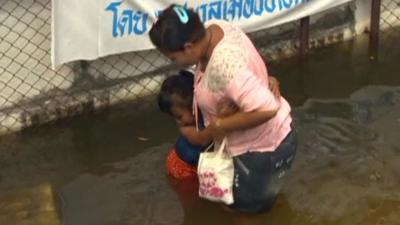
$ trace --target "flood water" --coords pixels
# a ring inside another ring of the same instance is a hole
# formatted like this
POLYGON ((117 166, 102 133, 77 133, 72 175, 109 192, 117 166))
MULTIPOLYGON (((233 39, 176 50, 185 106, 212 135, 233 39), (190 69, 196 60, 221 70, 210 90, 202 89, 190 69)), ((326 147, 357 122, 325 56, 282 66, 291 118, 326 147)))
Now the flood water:
POLYGON ((269 65, 270 72, 280 79, 283 94, 291 103, 299 137, 298 153, 291 172, 275 205, 270 212, 257 215, 245 215, 226 212, 217 205, 197 199, 195 183, 180 184, 165 177, 164 160, 168 149, 173 145, 177 132, 173 121, 155 109, 137 110, 137 107, 128 107, 67 120, 54 125, 30 130, 0 138, 0 225, 35 225, 204 225, 343 225, 391 225, 400 223, 400 76, 399 51, 384 52, 378 61, 369 59, 366 53, 368 40, 362 36, 355 40, 322 49, 314 50, 306 62, 301 63, 295 59, 269 65))

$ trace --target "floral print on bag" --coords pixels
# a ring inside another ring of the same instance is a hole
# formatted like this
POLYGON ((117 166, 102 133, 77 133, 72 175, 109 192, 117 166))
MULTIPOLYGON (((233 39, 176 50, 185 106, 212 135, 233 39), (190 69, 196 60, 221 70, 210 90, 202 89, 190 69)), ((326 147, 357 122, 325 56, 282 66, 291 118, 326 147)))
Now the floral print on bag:
POLYGON ((228 193, 228 189, 227 188, 223 189, 223 188, 217 186, 218 182, 214 172, 210 171, 206 171, 206 172, 199 174, 198 175, 200 179, 199 190, 200 195, 204 196, 208 196, 212 197, 219 198, 223 197, 224 194, 228 193))

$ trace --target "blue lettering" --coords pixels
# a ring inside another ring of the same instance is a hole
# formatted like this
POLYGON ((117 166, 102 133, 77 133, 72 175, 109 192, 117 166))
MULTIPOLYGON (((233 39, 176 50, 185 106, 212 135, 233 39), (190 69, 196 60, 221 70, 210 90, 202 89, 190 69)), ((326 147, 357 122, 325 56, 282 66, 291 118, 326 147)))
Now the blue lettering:
POLYGON ((122 13, 122 17, 119 23, 118 22, 118 27, 121 33, 121 36, 123 36, 125 31, 126 24, 128 24, 128 34, 132 34, 133 30, 132 28, 133 28, 132 22, 131 22, 133 18, 133 11, 124 10, 122 13))
POLYGON ((268 13, 272 13, 274 12, 276 7, 275 0, 265 0, 265 8, 268 13), (268 1, 270 1, 270 4, 268 4, 268 1))
POLYGON ((203 4, 199 6, 198 6, 195 11, 199 14, 200 18, 203 22, 207 21, 207 4, 203 4))
POLYGON ((279 4, 279 10, 282 10, 283 8, 283 6, 282 1, 284 0, 278 0, 279 4))
POLYGON ((209 4, 208 19, 221 19, 222 17, 222 1, 217 1, 209 4))
POLYGON ((229 2, 225 1, 223 3, 223 18, 224 20, 228 20, 227 15, 228 3, 229 2))
POLYGON ((139 13, 135 14, 133 19, 134 19, 136 23, 134 27, 133 31, 136 35, 140 35, 144 34, 147 30, 148 13, 144 14, 141 12, 137 12, 139 13), (141 22, 141 30, 139 25, 141 20, 142 24, 141 22))
POLYGON ((112 36, 114 37, 118 36, 118 30, 117 32, 118 24, 118 6, 121 5, 122 2, 113 2, 115 3, 111 3, 106 9, 106 11, 112 11, 113 13, 113 21, 112 36))
POLYGON ((254 0, 245 0, 244 6, 243 9, 243 14, 245 18, 248 18, 252 16, 254 8, 254 0))
MULTIPOLYGON (((205 22, 211 19, 223 19, 229 21, 239 20, 243 17, 247 19, 255 15, 260 16, 264 13, 274 13, 279 8, 279 10, 289 9, 300 4, 309 2, 309 0, 215 0, 210 3, 199 4, 194 10, 199 14, 201 20, 205 22)), ((112 13, 112 37, 121 37, 125 35, 142 35, 147 32, 149 15, 140 11, 136 11, 131 9, 120 9, 123 0, 119 0, 110 3, 105 10, 112 13)), ((154 10, 154 14, 157 18, 163 10, 154 10)), ((187 2, 182 6, 187 8, 187 2)))
POLYGON ((281 0, 281 2, 282 2, 284 7, 287 9, 291 8, 293 1, 294 0, 281 0))
POLYGON ((113 12, 112 35, 113 37, 124 36, 126 29, 129 35, 133 34, 140 35, 147 31, 147 26, 148 14, 144 14, 139 11, 134 12, 133 10, 123 10, 121 14, 121 18, 118 17, 118 7, 122 4, 122 0, 118 2, 114 2, 109 4, 105 10, 113 12), (140 24, 141 21, 141 26, 140 24))
POLYGON ((231 16, 230 20, 233 21, 237 15, 239 20, 240 19, 242 15, 243 0, 232 0, 230 5, 229 5, 227 10, 227 14, 231 16))
POLYGON ((263 6, 264 8, 263 0, 254 0, 254 14, 258 16, 262 15, 264 9, 263 6))

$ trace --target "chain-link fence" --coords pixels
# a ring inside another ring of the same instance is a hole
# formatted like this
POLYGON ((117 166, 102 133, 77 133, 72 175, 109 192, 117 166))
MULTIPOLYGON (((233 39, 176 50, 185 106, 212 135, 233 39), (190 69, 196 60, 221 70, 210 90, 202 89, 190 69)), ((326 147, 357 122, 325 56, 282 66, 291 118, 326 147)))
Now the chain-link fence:
MULTIPOLYGON (((23 124, 28 127, 30 125, 24 122, 24 116, 36 107, 46 108, 45 101, 40 101, 44 96, 48 96, 55 90, 65 90, 72 86, 74 79, 74 75, 71 65, 66 65, 55 71, 51 69, 50 54, 51 38, 51 6, 49 0, 35 1, 14 1, 6 0, 0 2, 0 113, 0 133, 21 129, 23 124)), ((62 106, 62 101, 58 103, 62 106)))
POLYGON ((382 58, 387 56, 394 57, 392 56, 400 51, 396 50, 400 48, 400 0, 381 0, 380 17, 380 47, 379 51, 382 58))
POLYGON ((5 0, 0 3, 0 108, 0 134, 38 124, 42 124, 51 121, 109 105, 122 100, 138 99, 143 96, 150 95, 160 83, 161 78, 147 75, 145 79, 143 73, 167 64, 167 60, 155 51, 117 55, 90 62, 76 62, 65 65, 55 70, 51 69, 50 55, 51 45, 51 0, 5 0), (140 74, 136 80, 129 80, 125 82, 123 78, 132 77, 140 74), (115 80, 119 82, 105 82, 115 80))
MULTIPOLYGON (((0 134, 48 122, 89 111, 96 110, 123 102, 128 103, 139 103, 140 108, 145 106, 141 103, 153 103, 152 97, 157 91, 164 77, 173 69, 166 58, 155 51, 147 51, 115 55, 92 61, 82 61, 70 63, 62 66, 56 70, 51 69, 50 55, 51 45, 51 0, 2 0, 0 6, 0 134)), ((310 47, 316 47, 329 43, 342 40, 344 36, 344 30, 354 28, 354 3, 350 3, 310 17, 309 29, 310 33, 310 47)), ((299 20, 279 26, 249 34, 264 57, 271 61, 295 55, 299 50, 299 20)), ((398 10, 394 15, 398 16, 398 10)))

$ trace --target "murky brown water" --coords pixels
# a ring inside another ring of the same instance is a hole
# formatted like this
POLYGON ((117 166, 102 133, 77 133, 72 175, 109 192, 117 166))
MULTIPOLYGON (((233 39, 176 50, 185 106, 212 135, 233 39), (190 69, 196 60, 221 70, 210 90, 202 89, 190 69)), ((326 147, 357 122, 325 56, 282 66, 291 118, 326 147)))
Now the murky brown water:
POLYGON ((225 212, 218 205, 197 199, 195 183, 178 184, 164 176, 164 159, 168 148, 172 145, 177 134, 173 122, 155 110, 135 112, 135 109, 116 110, 98 115, 71 120, 55 125, 0 138, 0 224, 65 225, 159 225, 233 224, 238 225, 378 225, 400 224, 400 83, 398 54, 390 57, 384 55, 379 62, 371 62, 366 55, 366 39, 362 37, 356 40, 314 52, 307 62, 302 64, 295 60, 269 66, 270 70, 279 77, 284 95, 295 105, 294 114, 300 138, 299 151, 286 185, 271 212, 258 215, 244 215, 225 212))

